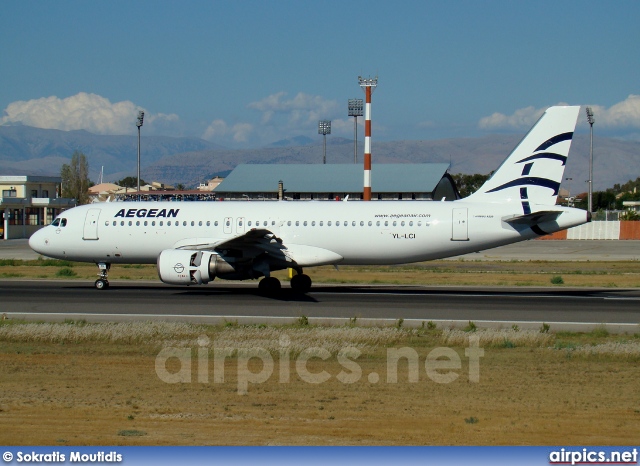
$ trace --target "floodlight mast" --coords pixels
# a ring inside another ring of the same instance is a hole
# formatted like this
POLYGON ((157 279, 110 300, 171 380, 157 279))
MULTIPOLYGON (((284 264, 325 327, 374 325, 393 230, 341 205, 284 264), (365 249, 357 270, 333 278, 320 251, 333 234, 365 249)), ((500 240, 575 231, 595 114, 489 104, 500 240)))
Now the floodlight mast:
POLYGON ((326 164, 326 135, 331 133, 331 120, 320 120, 318 124, 318 134, 322 134, 324 139, 323 142, 323 164, 326 164))
POLYGON ((588 211, 590 214, 593 210, 592 198, 593 190, 593 129, 593 125, 595 121, 593 112, 591 107, 586 107, 587 120, 590 126, 590 157, 589 168, 588 205, 588 211))
POLYGON ((138 113, 136 126, 138 130, 138 140, 137 163, 137 185, 138 199, 140 199, 140 141, 140 136, 141 128, 143 125, 144 115, 144 111, 139 111, 138 113))
POLYGON ((357 164, 357 116, 363 116, 363 99, 348 99, 348 116, 354 116, 354 164, 357 164))
POLYGON ((365 136, 364 159, 364 178, 363 201, 371 201, 371 96, 373 91, 377 85, 378 77, 365 79, 360 76, 358 78, 360 87, 365 91, 365 136))

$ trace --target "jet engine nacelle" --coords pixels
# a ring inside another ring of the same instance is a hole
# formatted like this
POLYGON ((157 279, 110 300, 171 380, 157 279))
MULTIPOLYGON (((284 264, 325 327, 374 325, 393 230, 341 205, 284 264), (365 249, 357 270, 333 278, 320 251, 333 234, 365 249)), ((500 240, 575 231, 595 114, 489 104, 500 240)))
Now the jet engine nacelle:
POLYGON ((207 251, 200 251, 176 249, 169 249, 161 252, 157 260, 157 267, 159 277, 164 283, 178 285, 206 284, 214 280, 216 276, 235 274, 237 273, 236 267, 228 262, 218 254, 207 251))

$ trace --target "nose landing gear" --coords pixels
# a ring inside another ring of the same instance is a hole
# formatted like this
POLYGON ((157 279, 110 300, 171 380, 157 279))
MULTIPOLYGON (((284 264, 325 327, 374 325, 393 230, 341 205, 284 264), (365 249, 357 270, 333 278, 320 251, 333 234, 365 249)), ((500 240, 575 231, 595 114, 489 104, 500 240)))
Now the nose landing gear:
POLYGON ((100 271, 98 275, 100 278, 97 279, 94 284, 95 288, 99 290, 107 289, 109 286, 109 282, 107 278, 108 274, 111 264, 109 263, 101 263, 103 262, 97 264, 100 271))

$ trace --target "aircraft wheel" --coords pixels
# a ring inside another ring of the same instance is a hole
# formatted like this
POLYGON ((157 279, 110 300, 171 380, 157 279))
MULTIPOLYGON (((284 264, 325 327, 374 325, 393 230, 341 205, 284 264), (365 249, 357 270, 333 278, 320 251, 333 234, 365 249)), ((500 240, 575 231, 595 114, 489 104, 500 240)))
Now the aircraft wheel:
POLYGON ((281 283, 277 278, 273 277, 267 277, 262 279, 259 283, 259 290, 266 294, 273 294, 278 292, 281 288, 281 283))
POLYGON ((97 290, 107 289, 109 287, 109 283, 107 280, 101 279, 97 279, 94 284, 97 290))
POLYGON ((295 291, 303 293, 307 293, 311 288, 312 284, 312 280, 308 275, 304 274, 300 274, 293 276, 290 282, 291 288, 295 291))

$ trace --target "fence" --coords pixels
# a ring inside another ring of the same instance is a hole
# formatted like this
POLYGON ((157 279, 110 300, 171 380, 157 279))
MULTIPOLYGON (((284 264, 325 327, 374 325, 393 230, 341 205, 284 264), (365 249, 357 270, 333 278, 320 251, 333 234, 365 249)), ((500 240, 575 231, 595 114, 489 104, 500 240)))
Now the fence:
POLYGON ((582 225, 541 237, 542 240, 640 240, 640 221, 593 221, 582 225))

